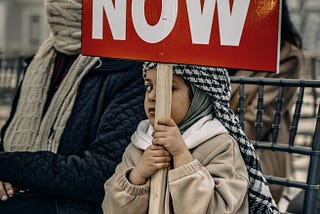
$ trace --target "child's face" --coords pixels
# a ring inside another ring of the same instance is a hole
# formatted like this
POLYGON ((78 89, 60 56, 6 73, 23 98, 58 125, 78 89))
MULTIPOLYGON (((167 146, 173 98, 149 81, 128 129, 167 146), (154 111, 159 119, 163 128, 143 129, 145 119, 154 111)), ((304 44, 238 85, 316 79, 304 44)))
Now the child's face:
MULTIPOLYGON (((186 83, 183 78, 177 75, 173 75, 172 92, 172 102, 171 117, 177 125, 182 121, 186 114, 189 108, 191 102, 190 97, 190 88, 186 83)), ((144 106, 146 115, 149 119, 151 125, 154 126, 155 114, 156 89, 157 69, 151 69, 147 71, 146 70, 145 89, 146 89, 145 96, 144 106)))

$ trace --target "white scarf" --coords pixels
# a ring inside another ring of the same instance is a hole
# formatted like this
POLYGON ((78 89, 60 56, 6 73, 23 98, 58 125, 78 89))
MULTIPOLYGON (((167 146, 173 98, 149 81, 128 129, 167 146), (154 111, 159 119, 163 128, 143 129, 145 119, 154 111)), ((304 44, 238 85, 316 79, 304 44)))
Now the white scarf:
MULTIPOLYGON (((229 133, 217 118, 212 119, 212 114, 208 115, 203 117, 196 122, 185 131, 182 135, 182 137, 188 149, 192 149, 203 143, 209 139, 220 134, 225 133, 229 133)), ((146 150, 152 143, 152 138, 153 128, 150 124, 148 120, 142 120, 139 124, 137 129, 131 138, 133 145, 138 148, 142 150, 146 150)))
POLYGON ((81 80, 96 63, 100 59, 97 57, 89 57, 80 55, 71 66, 66 76, 61 83, 51 102, 49 108, 42 119, 43 110, 46 100, 54 65, 55 51, 56 50, 69 55, 81 53, 81 11, 82 5, 72 0, 46 0, 45 5, 48 22, 52 30, 51 36, 43 43, 26 71, 24 79, 22 84, 20 96, 15 114, 6 132, 4 139, 4 149, 6 152, 21 151, 48 151, 57 152, 59 141, 71 113, 73 106, 81 80))

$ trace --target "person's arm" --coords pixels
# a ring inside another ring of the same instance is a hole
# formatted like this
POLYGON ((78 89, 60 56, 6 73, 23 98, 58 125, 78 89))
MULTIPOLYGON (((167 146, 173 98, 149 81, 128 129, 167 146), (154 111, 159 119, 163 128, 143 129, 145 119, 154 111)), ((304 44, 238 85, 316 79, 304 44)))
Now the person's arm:
POLYGON ((113 176, 105 182, 104 189, 105 187, 105 196, 102 205, 102 207, 104 214, 129 213, 139 214, 143 214, 147 213, 149 200, 150 183, 150 179, 147 180, 145 184, 139 185, 135 185, 131 183, 129 178, 130 174, 135 166, 136 166, 142 155, 142 151, 138 150, 131 143, 124 153, 122 162, 118 165, 113 176))
MULTIPOLYGON (((101 201, 104 195, 103 186, 104 181, 112 175, 117 164, 121 159, 122 152, 130 140, 131 135, 135 129, 139 121, 144 118, 143 103, 143 83, 140 77, 141 73, 137 71, 140 66, 137 67, 105 81, 115 87, 102 88, 99 90, 109 90, 104 93, 111 94, 105 109, 101 116, 97 118, 98 124, 90 134, 91 135, 85 145, 78 146, 76 142, 72 142, 78 150, 82 146, 84 151, 78 154, 74 153, 72 146, 65 148, 65 154, 56 154, 48 151, 30 152, 22 152, 0 153, 0 181, 7 181, 21 188, 27 188, 32 191, 59 197, 67 197, 75 200, 94 201, 94 202, 101 201)), ((74 132, 75 137, 74 141, 77 141, 76 136, 83 134, 77 131, 79 130, 69 129, 74 132)), ((77 118, 77 114, 72 118, 81 123, 87 123, 81 118, 77 118)), ((97 105, 104 105, 97 101, 97 105)), ((97 108, 94 105, 90 108, 97 108)))
POLYGON ((175 169, 169 171, 168 179, 170 192, 172 198, 173 206, 175 213, 236 213, 240 208, 246 199, 248 187, 248 177, 245 165, 236 142, 230 137, 226 137, 226 135, 221 135, 214 139, 214 143, 210 145, 208 142, 201 146, 199 154, 202 155, 206 154, 206 157, 201 164, 197 159, 187 164, 175 169))

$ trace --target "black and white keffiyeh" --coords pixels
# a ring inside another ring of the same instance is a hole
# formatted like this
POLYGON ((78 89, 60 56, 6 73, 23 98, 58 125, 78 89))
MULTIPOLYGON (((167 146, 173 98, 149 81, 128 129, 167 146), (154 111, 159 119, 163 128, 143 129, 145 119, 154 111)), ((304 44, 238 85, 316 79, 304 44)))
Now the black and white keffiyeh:
MULTIPOLYGON (((279 213, 278 209, 272 197, 266 180, 263 175, 253 146, 249 141, 241 127, 237 118, 233 112, 229 107, 230 92, 231 90, 229 77, 226 69, 210 67, 187 65, 173 65, 173 73, 181 76, 192 84, 209 94, 212 98, 213 108, 213 113, 218 120, 223 124, 230 134, 238 143, 240 150, 248 171, 250 184, 249 185, 249 213, 255 214, 260 213, 279 213)), ((146 62, 143 67, 143 75, 145 78, 145 72, 150 69, 157 67, 157 63, 150 62, 146 62)))

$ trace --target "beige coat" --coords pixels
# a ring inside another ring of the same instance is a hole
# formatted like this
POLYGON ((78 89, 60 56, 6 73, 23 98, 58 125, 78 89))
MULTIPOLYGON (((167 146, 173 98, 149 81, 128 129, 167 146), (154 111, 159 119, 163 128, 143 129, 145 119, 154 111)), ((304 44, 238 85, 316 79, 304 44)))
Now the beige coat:
MULTIPOLYGON (((262 72, 258 72, 239 70, 233 76, 256 77, 279 78, 288 78, 292 79, 299 78, 302 67, 303 59, 302 52, 294 46, 288 43, 286 43, 281 52, 280 59, 280 69, 279 74, 262 72)), ((267 151, 257 150, 261 165, 262 171, 265 175, 274 175, 286 178, 289 176, 290 162, 290 156, 280 152, 276 153, 271 151, 267 151)), ((263 121, 263 127, 261 131, 261 140, 271 141, 272 133, 272 124, 274 117, 274 113, 278 91, 277 87, 271 86, 264 86, 264 94, 263 121)), ((245 95, 246 99, 245 104, 245 132, 249 139, 255 139, 255 124, 258 95, 258 86, 248 85, 245 89, 245 95)), ((292 108, 292 98, 297 91, 293 88, 286 88, 284 91, 283 113, 281 114, 280 129, 277 143, 288 143, 289 137, 289 126, 291 122, 291 115, 290 111, 292 108)), ((231 84, 232 90, 230 105, 233 111, 237 113, 239 93, 239 84, 231 84)), ((271 186, 271 192, 276 202, 278 202, 284 189, 280 186, 271 186)))
MULTIPOLYGON (((168 184, 166 192, 170 192, 171 199, 170 201, 168 194, 165 200, 165 213, 187 214, 224 213, 248 213, 248 197, 247 192, 249 184, 247 170, 243 160, 237 142, 228 134, 224 133, 216 136, 208 140, 191 150, 194 160, 193 162, 175 169, 169 170, 168 175, 168 184)), ((134 166, 136 166, 143 153, 143 151, 130 144, 127 148, 123 156, 123 161, 116 169, 115 173, 105 184, 105 197, 102 206, 104 214, 121 214, 123 213, 146 214, 148 209, 148 204, 150 185, 150 179, 145 185, 137 186, 129 183, 128 176, 134 166)))

